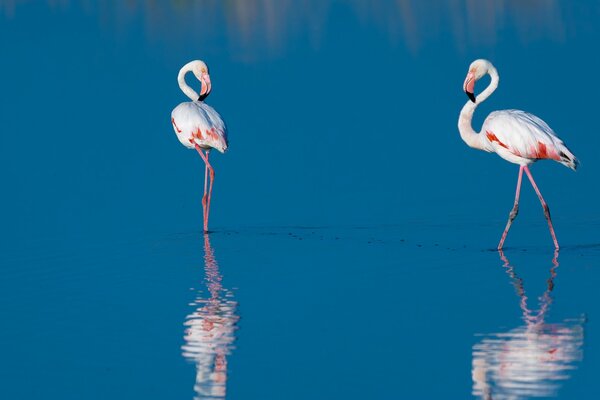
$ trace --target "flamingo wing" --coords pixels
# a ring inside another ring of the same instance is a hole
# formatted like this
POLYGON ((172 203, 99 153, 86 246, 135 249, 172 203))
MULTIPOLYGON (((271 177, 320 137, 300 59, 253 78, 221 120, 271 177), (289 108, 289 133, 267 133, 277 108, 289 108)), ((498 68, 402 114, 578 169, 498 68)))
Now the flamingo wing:
POLYGON ((549 159, 557 161, 574 170, 578 167, 578 160, 549 126, 546 122, 532 114, 519 110, 504 110, 491 113, 484 122, 482 132, 482 138, 488 151, 494 151, 502 156, 502 152, 509 152, 513 155, 531 161, 536 161, 540 159, 549 159))
POLYGON ((218 113, 210 106, 202 102, 185 102, 178 105, 172 112, 172 121, 173 127, 181 143, 190 148, 194 148, 195 144, 205 148, 214 148, 222 152, 226 150, 228 146, 227 133, 226 125, 218 113))

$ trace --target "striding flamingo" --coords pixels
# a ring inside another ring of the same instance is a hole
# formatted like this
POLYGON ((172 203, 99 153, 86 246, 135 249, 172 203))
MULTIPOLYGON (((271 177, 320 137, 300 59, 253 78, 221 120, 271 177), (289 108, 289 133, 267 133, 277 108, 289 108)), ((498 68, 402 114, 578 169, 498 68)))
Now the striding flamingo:
POLYGON ((549 208, 534 180, 528 166, 540 159, 548 159, 556 161, 576 171, 579 162, 570 150, 565 146, 563 142, 546 123, 536 116, 520 110, 504 110, 492 112, 486 119, 479 134, 474 131, 471 124, 473 114, 478 105, 484 101, 494 92, 498 85, 499 76, 494 66, 487 60, 480 59, 474 61, 470 66, 464 83, 463 88, 469 99, 462 109, 459 117, 458 126, 461 137, 468 146, 488 152, 495 152, 504 159, 520 166, 514 204, 498 246, 501 250, 512 223, 518 212, 518 206, 523 170, 526 173, 542 205, 555 248, 559 248, 551 219, 549 208), (475 82, 487 74, 491 75, 491 81, 487 88, 475 98, 474 91, 475 82))
POLYGON ((209 161, 210 150, 214 148, 222 153, 227 150, 228 144, 225 124, 218 113, 211 107, 204 103, 204 99, 211 93, 211 83, 207 65, 202 61, 196 60, 188 63, 181 68, 178 75, 178 82, 181 89, 192 101, 179 104, 172 112, 171 122, 179 141, 188 148, 197 150, 205 164, 204 194, 202 199, 203 211, 203 230, 208 233, 208 221, 214 177, 214 170, 209 161), (185 83, 185 75, 190 71, 201 83, 200 95, 185 83))

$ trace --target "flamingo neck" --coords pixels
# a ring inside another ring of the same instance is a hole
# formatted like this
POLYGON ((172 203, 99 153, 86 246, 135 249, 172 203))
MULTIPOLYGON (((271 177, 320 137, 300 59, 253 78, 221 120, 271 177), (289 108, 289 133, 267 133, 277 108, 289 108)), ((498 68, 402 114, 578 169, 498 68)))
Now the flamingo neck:
POLYGON ((197 101, 199 98, 199 94, 195 91, 189 86, 187 84, 185 80, 185 76, 188 72, 193 71, 192 62, 190 62, 182 67, 178 75, 178 83, 181 90, 193 101, 197 101))
POLYGON ((480 93, 476 98, 476 102, 467 101, 463 107, 460 114, 458 124, 460 135, 463 141, 470 147, 478 149, 484 149, 480 136, 472 127, 472 119, 474 112, 478 105, 486 100, 497 88, 499 81, 499 76, 496 69, 492 66, 488 70, 488 74, 490 75, 491 79, 490 83, 485 90, 480 93))

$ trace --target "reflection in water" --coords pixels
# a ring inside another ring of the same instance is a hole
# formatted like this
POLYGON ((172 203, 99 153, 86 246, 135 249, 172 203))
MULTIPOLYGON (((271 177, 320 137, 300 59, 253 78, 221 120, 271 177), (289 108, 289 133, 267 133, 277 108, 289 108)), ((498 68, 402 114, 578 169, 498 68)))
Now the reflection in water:
POLYGON ((502 252, 500 254, 504 267, 512 282, 519 297, 525 325, 506 332, 484 335, 482 340, 473 347, 472 377, 474 382, 473 394, 487 400, 496 399, 514 399, 534 397, 550 397, 555 396, 560 386, 560 382, 569 378, 569 371, 576 368, 575 363, 581 361, 584 332, 583 326, 585 321, 583 317, 554 324, 545 323, 545 317, 552 300, 551 293, 554 287, 554 280, 558 266, 558 251, 555 251, 546 290, 539 300, 539 307, 537 311, 529 308, 527 304, 528 298, 525 291, 523 282, 502 252))
POLYGON ((185 343, 182 347, 184 357, 196 364, 196 382, 194 388, 196 395, 195 399, 204 399, 225 398, 227 377, 227 358, 234 346, 236 325, 239 318, 236 313, 237 303, 233 298, 233 294, 228 290, 222 287, 222 280, 210 241, 206 233, 204 237, 205 263, 205 282, 210 294, 210 298, 204 298, 199 295, 192 305, 196 308, 186 319, 184 339, 185 343))
MULTIPOLYGON (((415 51, 426 43, 449 37, 460 51, 471 45, 493 46, 507 33, 525 44, 545 39, 564 43, 567 36, 576 34, 578 29, 594 29, 599 10, 594 6, 556 0, 502 0, 491 2, 472 0, 449 0, 433 3, 420 0, 350 0, 343 2, 328 0, 233 0, 225 2, 218 0, 176 0, 159 2, 152 0, 113 1, 103 0, 96 2, 47 0, 49 7, 61 9, 77 7, 86 15, 97 14, 101 25, 110 25, 118 31, 128 31, 125 27, 141 20, 150 39, 158 41, 168 40, 169 45, 176 45, 186 38, 193 37, 199 48, 204 49, 216 40, 221 44, 224 38, 229 49, 239 51, 230 55, 248 58, 260 50, 279 52, 291 39, 305 37, 316 47, 329 29, 344 29, 331 24, 334 16, 346 8, 362 26, 370 24, 387 33, 391 41, 403 41, 407 48, 415 51)), ((10 18, 19 16, 19 8, 35 0, 0 0, 0 15, 10 18)))

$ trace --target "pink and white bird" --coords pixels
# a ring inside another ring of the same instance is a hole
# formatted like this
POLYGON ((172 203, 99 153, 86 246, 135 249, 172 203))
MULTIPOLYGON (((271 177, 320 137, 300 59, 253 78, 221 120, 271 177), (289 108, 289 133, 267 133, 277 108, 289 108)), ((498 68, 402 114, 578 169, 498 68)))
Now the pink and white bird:
POLYGON ((480 59, 474 61, 470 66, 464 83, 463 88, 469 99, 462 109, 459 117, 458 126, 461 137, 468 146, 488 152, 495 152, 504 159, 520 166, 514 204, 497 249, 502 249, 505 240, 512 223, 518 213, 518 206, 523 170, 526 173, 542 205, 556 250, 559 246, 552 223, 549 209, 533 178, 528 166, 541 159, 547 159, 556 161, 574 170, 578 167, 578 160, 562 141, 546 123, 536 116, 520 110, 504 110, 492 112, 484 121, 481 133, 476 133, 473 129, 471 123, 474 112, 478 105, 485 101, 497 88, 499 80, 499 76, 494 66, 487 60, 480 59), (475 98, 474 91, 475 82, 487 74, 491 76, 491 83, 475 98))
POLYGON ((223 153, 227 150, 228 143, 225 123, 217 112, 211 107, 204 103, 204 99, 211 93, 211 83, 208 68, 203 61, 197 60, 188 63, 181 68, 178 75, 178 82, 181 89, 192 101, 179 104, 172 112, 171 121, 176 134, 180 142, 188 148, 197 150, 205 164, 204 194, 202 199, 204 232, 208 232, 208 223, 214 176, 214 170, 209 161, 210 150, 215 149, 223 153), (201 84, 200 95, 185 83, 185 75, 191 71, 201 84))

